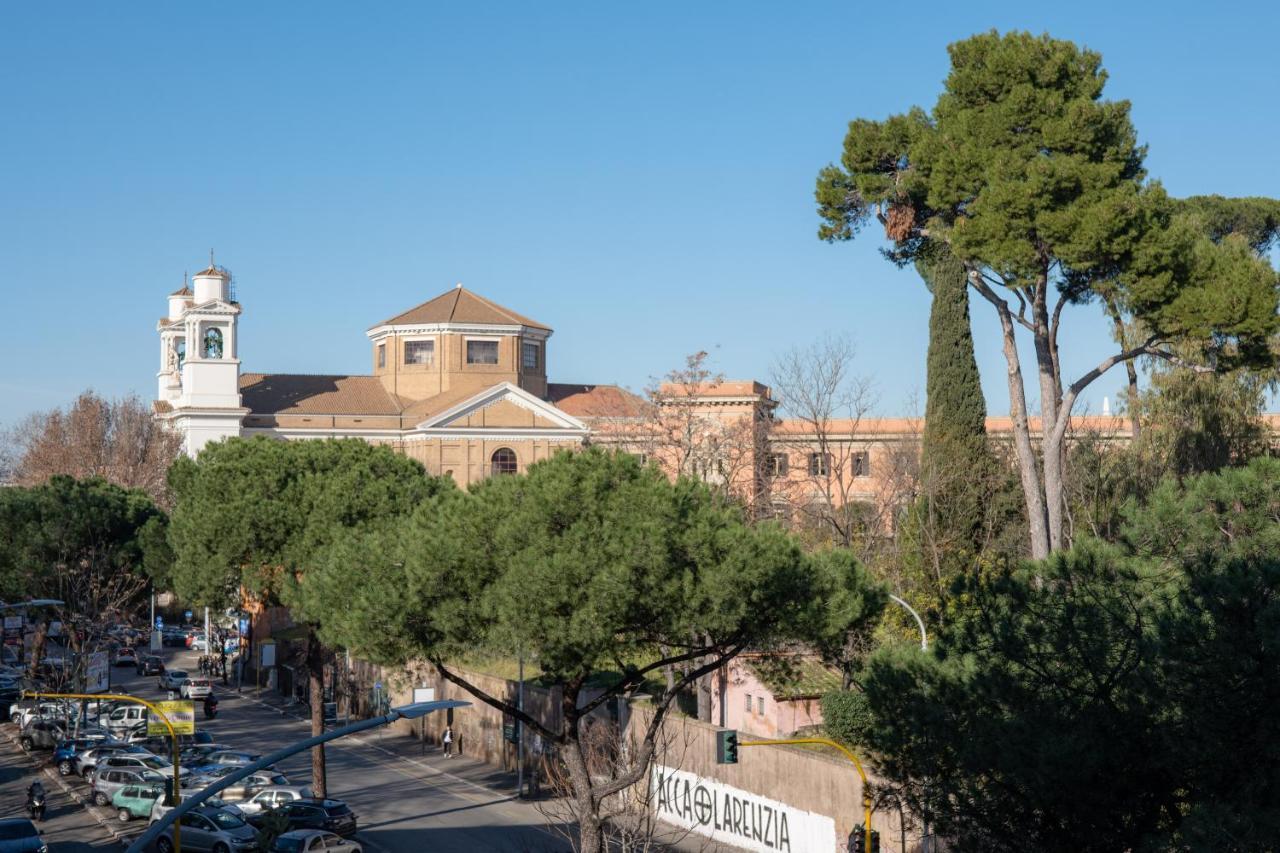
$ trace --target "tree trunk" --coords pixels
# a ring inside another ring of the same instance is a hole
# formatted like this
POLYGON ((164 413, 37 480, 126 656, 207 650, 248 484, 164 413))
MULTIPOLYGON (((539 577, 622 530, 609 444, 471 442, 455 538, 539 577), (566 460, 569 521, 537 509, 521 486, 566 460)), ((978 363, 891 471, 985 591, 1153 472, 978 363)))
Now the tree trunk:
MULTIPOLYGON (((310 628, 308 633, 307 666, 309 684, 311 731, 312 736, 323 734, 324 728, 324 692, 323 688, 324 660, 323 650, 314 628, 310 628)), ((326 758, 324 745, 320 744, 312 748, 312 790, 316 797, 323 798, 327 796, 326 758)))
POLYGON ((1051 441, 1059 419, 1062 395, 1055 358, 1047 305, 1047 276, 1041 276, 1036 285, 1032 300, 1034 337, 1041 402, 1041 448, 1045 504, 1048 532, 1048 551, 1054 551, 1063 547, 1063 517, 1064 505, 1063 462, 1060 445, 1051 441))
POLYGON ((38 667, 45 650, 48 625, 48 618, 41 618, 33 635, 32 647, 30 651, 29 672, 32 678, 38 677, 38 667))
POLYGON ((563 754, 571 788, 570 795, 574 817, 579 827, 579 853, 601 853, 605 850, 603 825, 600 819, 593 795, 589 768, 578 737, 577 720, 567 724, 568 738, 563 754))
POLYGON ((1006 307, 999 311, 1003 334, 1003 349, 1007 364, 1007 375, 1010 397, 1010 410, 1019 469, 1029 523, 1032 557, 1036 559, 1046 558, 1051 551, 1044 496, 1030 436, 1030 427, 1027 415, 1024 387, 1012 318, 1006 307))

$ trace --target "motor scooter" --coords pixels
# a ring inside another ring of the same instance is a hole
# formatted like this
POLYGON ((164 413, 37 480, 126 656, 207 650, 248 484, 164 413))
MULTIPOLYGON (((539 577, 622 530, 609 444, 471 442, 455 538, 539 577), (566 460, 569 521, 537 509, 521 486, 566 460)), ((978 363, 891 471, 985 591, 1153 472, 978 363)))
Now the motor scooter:
POLYGON ((27 810, 32 821, 43 821, 46 810, 46 793, 42 787, 28 791, 27 810))
POLYGON ((211 694, 204 700, 203 707, 204 715, 206 719, 212 719, 216 717, 218 703, 216 698, 211 694))

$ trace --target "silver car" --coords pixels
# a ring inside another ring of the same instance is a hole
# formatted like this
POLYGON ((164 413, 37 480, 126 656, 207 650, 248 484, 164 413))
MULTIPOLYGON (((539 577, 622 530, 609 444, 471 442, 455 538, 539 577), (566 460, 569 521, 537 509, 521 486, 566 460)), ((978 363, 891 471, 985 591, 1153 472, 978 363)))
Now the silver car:
POLYGON ((129 785, 156 784, 171 784, 171 778, 150 769, 133 768, 129 769, 102 767, 95 771, 92 778, 93 802, 100 806, 109 806, 116 792, 129 785))
MULTIPOLYGON (((240 853, 259 849, 255 830, 241 818, 223 809, 201 806, 185 814, 179 819, 183 851, 229 851, 233 853, 240 853)), ((173 841, 173 828, 169 827, 156 841, 156 849, 161 853, 172 853, 175 849, 173 841)))
POLYGON ((288 785, 272 785, 261 790, 254 794, 248 799, 238 804, 241 811, 247 815, 259 814, 265 811, 295 800, 314 797, 311 790, 308 786, 288 785))

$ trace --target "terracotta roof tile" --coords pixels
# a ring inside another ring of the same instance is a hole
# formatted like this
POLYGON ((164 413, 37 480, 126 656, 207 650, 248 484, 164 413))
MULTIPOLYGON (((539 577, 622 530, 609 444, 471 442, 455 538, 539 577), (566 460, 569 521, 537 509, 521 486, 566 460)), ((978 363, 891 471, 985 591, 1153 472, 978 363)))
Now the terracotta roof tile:
POLYGON ((401 406, 386 390, 379 379, 373 376, 311 375, 247 373, 240 376, 240 388, 244 405, 255 414, 397 415, 401 412, 401 406))
POLYGON ((464 323, 484 325, 522 325, 550 331, 550 327, 514 312, 462 287, 457 287, 377 325, 409 325, 447 323, 464 323))
POLYGON ((211 264, 211 266, 199 272, 195 273, 194 277, 207 276, 214 276, 222 278, 228 278, 228 275, 226 271, 215 266, 211 264))
POLYGON ((192 296, 192 291, 188 286, 184 284, 182 288, 170 294, 170 296, 192 296))
POLYGON ((644 399, 616 385, 549 383, 547 387, 547 400, 561 410, 574 417, 637 417, 643 414, 645 403, 644 399))

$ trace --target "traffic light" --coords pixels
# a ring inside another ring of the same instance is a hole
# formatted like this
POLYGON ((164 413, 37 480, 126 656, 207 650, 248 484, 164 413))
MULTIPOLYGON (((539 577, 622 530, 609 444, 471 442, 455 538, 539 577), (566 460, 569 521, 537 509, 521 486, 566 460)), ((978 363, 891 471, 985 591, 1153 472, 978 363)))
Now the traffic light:
MULTIPOLYGON (((868 853, 865 848, 866 840, 866 833, 864 825, 860 824, 855 826, 849 840, 848 850, 852 853, 868 853)), ((873 829, 871 833, 871 849, 870 853, 880 853, 880 836, 878 832, 873 829)))
POLYGON ((722 730, 717 732, 717 748, 716 759, 718 764, 738 764, 738 733, 734 730, 722 730))

